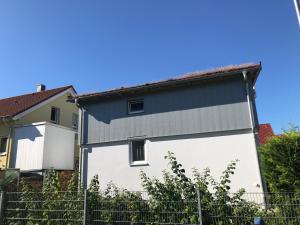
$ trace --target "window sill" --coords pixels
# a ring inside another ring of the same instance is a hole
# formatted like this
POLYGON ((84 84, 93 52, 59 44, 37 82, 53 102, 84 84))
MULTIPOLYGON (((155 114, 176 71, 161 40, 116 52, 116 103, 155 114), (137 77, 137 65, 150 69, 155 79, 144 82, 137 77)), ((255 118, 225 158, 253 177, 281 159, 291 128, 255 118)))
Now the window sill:
POLYGON ((129 116, 130 115, 135 114, 139 114, 144 112, 144 110, 141 110, 137 111, 128 111, 129 116))
POLYGON ((134 162, 131 162, 130 165, 131 167, 140 166, 149 166, 149 163, 145 161, 138 161, 134 162))
POLYGON ((2 152, 1 154, 0 152, 0 156, 4 156, 8 154, 6 152, 2 152))

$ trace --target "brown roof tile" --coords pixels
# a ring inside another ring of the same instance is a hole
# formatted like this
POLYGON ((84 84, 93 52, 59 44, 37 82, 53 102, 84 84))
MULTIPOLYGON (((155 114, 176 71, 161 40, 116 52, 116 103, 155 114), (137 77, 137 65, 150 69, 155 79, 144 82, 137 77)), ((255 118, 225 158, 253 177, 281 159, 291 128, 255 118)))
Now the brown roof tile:
POLYGON ((27 110, 28 109, 46 100, 70 88, 74 88, 71 86, 64 86, 66 87, 62 87, 48 90, 39 92, 36 92, 28 94, 13 97, 2 99, 0 99, 0 117, 12 117, 27 110))

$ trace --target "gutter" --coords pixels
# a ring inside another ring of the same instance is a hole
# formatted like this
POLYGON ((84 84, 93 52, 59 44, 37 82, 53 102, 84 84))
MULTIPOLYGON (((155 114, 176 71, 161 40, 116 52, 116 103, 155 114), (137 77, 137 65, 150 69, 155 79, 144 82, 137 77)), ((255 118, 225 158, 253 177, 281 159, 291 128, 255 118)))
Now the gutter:
POLYGON ((247 73, 249 72, 246 71, 241 72, 243 73, 244 80, 245 82, 247 97, 248 109, 250 118, 251 126, 252 131, 254 132, 254 127, 253 116, 253 112, 250 100, 249 87, 248 78, 247 73))
POLYGON ((79 178, 78 187, 78 191, 84 185, 83 182, 83 177, 84 159, 84 148, 82 142, 83 144, 83 137, 84 119, 84 111, 83 107, 79 104, 78 103, 78 98, 75 98, 74 101, 77 107, 79 108, 80 112, 80 126, 78 142, 79 146, 79 169, 78 180, 79 178))
POLYGON ((13 128, 11 125, 9 129, 9 134, 8 143, 6 149, 6 169, 9 168, 10 168, 11 160, 12 149, 13 141, 13 128))
POLYGON ((258 71, 257 76, 261 68, 261 63, 252 67, 226 71, 205 74, 193 75, 189 77, 174 78, 172 79, 157 82, 149 83, 144 84, 130 87, 123 88, 119 88, 102 92, 91 93, 91 94, 78 95, 75 97, 77 104, 83 104, 92 101, 107 100, 111 98, 117 98, 121 96, 125 96, 135 94, 140 94, 149 92, 160 91, 163 89, 188 86, 195 85, 195 83, 225 78, 229 76, 227 75, 233 76, 237 74, 243 73, 244 70, 249 72, 254 71, 258 71))
POLYGON ((262 174, 261 165, 259 157, 259 153, 257 149, 258 147, 258 145, 256 137, 257 134, 254 126, 253 113, 253 109, 252 105, 250 101, 249 85, 248 76, 248 71, 244 70, 246 71, 243 71, 243 75, 245 83, 247 95, 248 108, 249 112, 250 119, 251 123, 252 131, 254 134, 254 140, 256 148, 256 159, 258 163, 258 167, 260 176, 260 180, 262 187, 261 187, 264 192, 268 189, 266 189, 266 184, 263 178, 262 174))

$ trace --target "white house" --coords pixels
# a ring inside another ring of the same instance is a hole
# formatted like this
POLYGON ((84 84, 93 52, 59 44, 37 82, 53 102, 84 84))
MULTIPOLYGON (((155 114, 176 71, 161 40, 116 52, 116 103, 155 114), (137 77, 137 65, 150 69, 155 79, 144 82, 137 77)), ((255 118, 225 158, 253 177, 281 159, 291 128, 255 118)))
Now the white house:
POLYGON ((177 78, 132 87, 116 89, 98 93, 77 96, 76 101, 81 113, 80 118, 81 122, 80 133, 82 182, 87 185, 95 174, 99 175, 103 189, 110 180, 118 186, 132 190, 141 190, 140 172, 141 168, 150 176, 161 178, 163 169, 167 169, 167 162, 164 158, 168 151, 174 152, 178 160, 182 163, 188 174, 191 174, 192 168, 203 169, 209 167, 215 177, 219 177, 230 161, 239 159, 236 172, 232 180, 232 192, 244 187, 249 192, 263 192, 263 186, 257 152, 257 138, 258 122, 255 104, 255 83, 261 69, 261 64, 244 64, 244 65, 224 67, 208 71, 191 73, 177 78))
POLYGON ((75 96, 76 92, 73 86, 66 86, 47 90, 45 85, 41 84, 37 86, 36 92, 0 99, 0 169, 14 168, 19 169, 23 173, 41 171, 52 168, 59 170, 73 170, 76 164, 79 160, 79 154, 78 145, 75 145, 75 141, 78 127, 78 109, 75 104, 67 101, 70 98, 75 96))

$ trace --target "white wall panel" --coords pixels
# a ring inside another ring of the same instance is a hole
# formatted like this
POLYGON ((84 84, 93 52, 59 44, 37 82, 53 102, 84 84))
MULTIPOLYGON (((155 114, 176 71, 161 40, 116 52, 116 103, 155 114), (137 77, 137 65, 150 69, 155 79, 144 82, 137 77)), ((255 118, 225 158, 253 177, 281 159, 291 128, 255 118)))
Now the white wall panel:
POLYGON ((41 122, 15 128, 13 144, 13 167, 23 170, 37 170, 53 168, 59 170, 70 170, 74 169, 74 156, 75 136, 75 132, 71 129, 51 123, 41 122))
POLYGON ((32 126, 16 127, 14 135, 13 148, 14 157, 13 158, 14 162, 13 164, 15 168, 20 168, 23 170, 38 170, 42 169, 43 165, 43 155, 44 143, 45 125, 41 124, 41 125, 32 126))
POLYGON ((47 124, 46 130, 43 159, 43 169, 47 169, 54 168, 60 170, 70 170, 74 169, 74 156, 75 136, 75 132, 71 129, 60 126, 53 124, 47 124))
POLYGON ((101 184, 103 189, 107 183, 111 181, 118 186, 132 190, 142 190, 140 178, 140 170, 144 170, 151 178, 153 176, 161 178, 162 174, 162 170, 167 168, 167 162, 164 158, 168 151, 174 152, 179 162, 182 163, 188 174, 190 176, 193 168, 197 168, 201 170, 205 168, 210 168, 214 177, 219 178, 230 161, 238 159, 237 169, 235 174, 232 178, 232 191, 236 191, 240 188, 245 188, 249 192, 262 192, 262 186, 256 149, 255 141, 253 133, 246 133, 242 134, 237 134, 205 137, 197 135, 172 137, 146 140, 146 153, 149 166, 143 166, 133 167, 129 165, 129 150, 128 145, 125 141, 120 144, 94 145, 89 145, 85 161, 86 165, 85 171, 88 183, 95 174, 99 174, 101 184))

